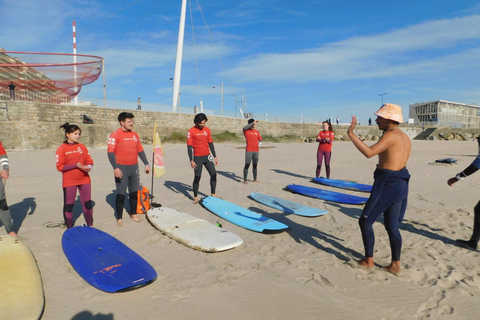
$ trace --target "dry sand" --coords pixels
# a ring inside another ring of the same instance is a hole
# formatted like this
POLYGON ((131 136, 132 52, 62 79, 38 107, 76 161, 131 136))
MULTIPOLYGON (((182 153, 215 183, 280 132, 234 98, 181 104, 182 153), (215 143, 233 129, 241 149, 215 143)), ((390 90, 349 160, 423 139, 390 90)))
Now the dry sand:
MULTIPOLYGON (((473 175, 449 188, 446 181, 471 163, 477 152, 477 142, 414 141, 408 168, 412 176, 407 213, 401 231, 403 238, 402 262, 403 270, 399 277, 380 269, 391 261, 388 239, 381 220, 374 225, 376 234, 375 259, 377 267, 368 270, 351 267, 351 260, 362 258, 363 248, 358 223, 362 207, 336 204, 298 195, 282 190, 288 184, 293 183, 321 187, 310 182, 316 166, 316 143, 265 143, 260 155, 258 183, 241 184, 245 151, 236 143, 215 143, 219 159, 217 194, 227 200, 289 225, 289 231, 275 234, 263 234, 252 232, 223 221, 223 227, 243 238, 245 244, 225 252, 208 254, 190 249, 161 234, 142 217, 142 223, 135 223, 126 218, 124 228, 117 227, 113 214, 113 172, 106 156, 106 149, 89 149, 96 164, 91 172, 94 204, 94 225, 119 239, 151 263, 158 273, 158 279, 150 285, 130 292, 111 294, 100 291, 87 284, 73 269, 62 252, 61 237, 65 229, 51 226, 62 222, 62 202, 61 175, 55 168, 54 150, 9 153, 11 172, 7 185, 7 198, 14 216, 14 223, 20 227, 19 235, 34 253, 42 274, 46 303, 43 319, 116 319, 426 319, 477 319, 480 299, 479 253, 459 247, 454 240, 458 238, 468 239, 472 231, 473 209, 479 198, 480 176, 473 175), (330 214, 314 218, 285 214, 259 204, 247 197, 252 192, 261 192, 327 210, 330 214), (448 157, 458 158, 458 165, 435 165, 433 160, 448 157)), ((219 219, 200 205, 192 205, 191 185, 193 177, 184 144, 164 144, 166 174, 155 181, 154 190, 157 202, 215 223, 219 219)), ((371 183, 377 159, 365 159, 350 142, 334 142, 331 178, 371 183)), ((200 187, 202 195, 209 193, 208 174, 204 171, 200 187)), ((74 210, 79 216, 76 225, 85 223, 78 202, 74 210)), ((150 186, 150 176, 142 175, 142 182, 150 186)), ((147 153, 151 154, 152 146, 146 146, 147 153)), ((0 234, 6 234, 2 226, 0 234)))

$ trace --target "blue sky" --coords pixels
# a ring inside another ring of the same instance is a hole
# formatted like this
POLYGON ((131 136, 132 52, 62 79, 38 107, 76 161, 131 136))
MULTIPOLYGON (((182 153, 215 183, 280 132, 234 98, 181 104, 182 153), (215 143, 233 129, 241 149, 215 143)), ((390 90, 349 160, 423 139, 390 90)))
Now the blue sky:
MULTIPOLYGON (((381 100, 401 105, 406 119, 409 104, 439 99, 480 105, 480 2, 459 0, 349 1, 315 1, 249 0, 245 1, 193 0, 187 8, 184 55, 180 90, 182 107, 192 107, 202 100, 205 107, 220 115, 221 94, 220 85, 224 81, 224 109, 226 115, 233 115, 236 95, 241 108, 240 97, 244 91, 247 109, 259 118, 290 117, 310 119, 313 123, 333 116, 346 123, 354 113, 363 124, 381 104, 381 100)), ((57 52, 72 53, 72 19, 77 23, 77 53, 102 56, 105 60, 106 69, 107 99, 135 101, 140 96, 144 103, 172 104, 172 90, 181 0, 83 0, 75 1, 53 0, 0 0, 0 46, 9 51, 57 52)), ((103 96, 102 78, 82 89, 81 96, 94 98, 103 96)))

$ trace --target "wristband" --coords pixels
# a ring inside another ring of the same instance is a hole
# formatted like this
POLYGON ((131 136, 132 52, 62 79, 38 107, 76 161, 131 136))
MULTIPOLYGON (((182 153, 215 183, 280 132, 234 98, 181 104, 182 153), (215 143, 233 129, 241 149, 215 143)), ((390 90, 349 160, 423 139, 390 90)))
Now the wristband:
POLYGON ((465 178, 461 176, 460 173, 455 176, 455 177, 457 180, 458 181, 462 180, 465 178))

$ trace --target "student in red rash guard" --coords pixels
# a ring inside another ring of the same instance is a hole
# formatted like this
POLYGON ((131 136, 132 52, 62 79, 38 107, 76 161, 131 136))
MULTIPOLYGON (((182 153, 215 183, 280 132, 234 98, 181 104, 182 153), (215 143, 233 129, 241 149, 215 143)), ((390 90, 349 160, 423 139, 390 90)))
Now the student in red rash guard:
POLYGON ((145 173, 149 174, 150 170, 149 164, 137 133, 132 130, 134 123, 133 119, 134 115, 127 112, 123 112, 119 114, 118 119, 121 127, 112 133, 109 138, 108 145, 108 157, 114 171, 116 189, 115 212, 118 226, 123 226, 123 211, 127 188, 129 193, 129 202, 131 210, 130 217, 132 221, 141 222, 136 213, 140 175, 138 163, 138 156, 145 165, 145 173))
POLYGON ((210 129, 204 125, 209 120, 204 113, 200 113, 195 116, 194 120, 195 126, 188 131, 187 140, 187 150, 191 166, 194 170, 194 175, 193 188, 194 198, 193 202, 194 204, 198 202, 198 190, 203 166, 205 166, 210 175, 211 196, 216 196, 215 192, 216 188, 217 176, 215 167, 218 163, 218 161, 212 139, 210 129))
POLYGON ((84 218, 88 226, 93 226, 93 203, 91 199, 91 182, 89 174, 93 166, 93 161, 86 147, 82 144, 78 142, 81 135, 81 130, 77 125, 66 123, 59 127, 65 130, 65 141, 56 149, 56 166, 58 171, 62 172, 62 184, 64 196, 64 202, 63 213, 66 226, 71 229, 74 225, 73 218, 73 211, 77 190, 78 189, 83 209, 84 218))
POLYGON ((317 158, 316 177, 320 176, 321 167, 323 158, 325 158, 326 177, 330 179, 330 168, 331 150, 333 141, 335 136, 331 123, 329 121, 325 121, 322 123, 324 130, 320 131, 316 139, 317 142, 319 142, 317 153, 317 158))

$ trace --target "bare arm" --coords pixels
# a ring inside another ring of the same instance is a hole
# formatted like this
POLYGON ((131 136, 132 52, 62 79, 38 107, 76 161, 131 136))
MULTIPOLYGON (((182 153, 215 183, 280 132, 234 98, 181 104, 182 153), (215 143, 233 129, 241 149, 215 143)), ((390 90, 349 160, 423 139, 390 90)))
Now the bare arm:
POLYGON ((348 130, 347 129, 347 133, 350 139, 361 153, 368 158, 370 158, 384 151, 391 146, 393 142, 388 132, 384 134, 380 140, 375 144, 371 146, 368 146, 355 135, 354 130, 357 120, 355 116, 352 116, 352 121, 348 130))

